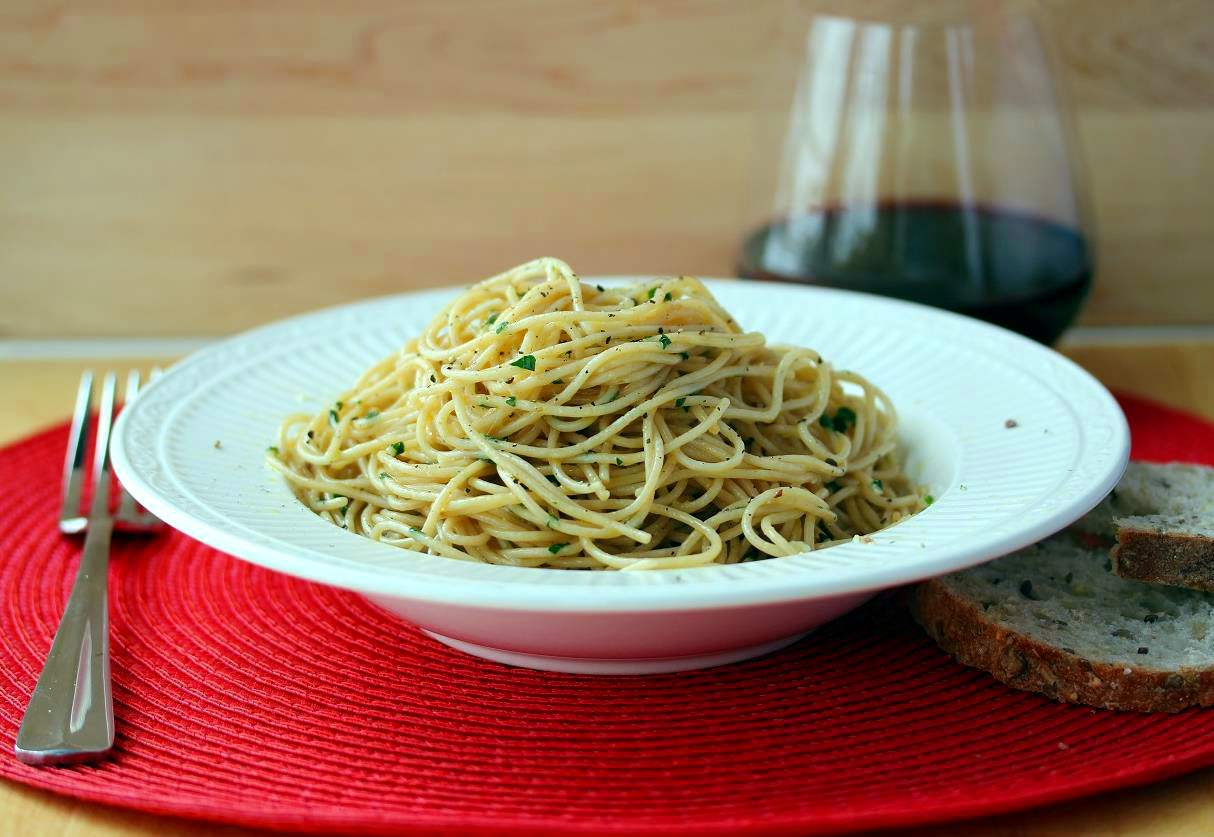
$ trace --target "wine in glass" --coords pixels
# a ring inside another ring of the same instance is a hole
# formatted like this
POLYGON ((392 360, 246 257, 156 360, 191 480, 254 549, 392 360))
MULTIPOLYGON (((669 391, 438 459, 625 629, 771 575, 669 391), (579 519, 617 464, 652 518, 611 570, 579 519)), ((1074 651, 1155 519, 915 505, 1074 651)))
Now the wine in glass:
POLYGON ((763 186, 764 219, 743 244, 739 271, 744 276, 840 287, 928 303, 995 323, 1051 344, 1076 317, 1093 279, 1093 249, 1082 186, 1077 137, 1043 37, 1033 18, 983 2, 978 15, 940 20, 864 21, 832 16, 814 16, 807 28, 773 179, 763 186))

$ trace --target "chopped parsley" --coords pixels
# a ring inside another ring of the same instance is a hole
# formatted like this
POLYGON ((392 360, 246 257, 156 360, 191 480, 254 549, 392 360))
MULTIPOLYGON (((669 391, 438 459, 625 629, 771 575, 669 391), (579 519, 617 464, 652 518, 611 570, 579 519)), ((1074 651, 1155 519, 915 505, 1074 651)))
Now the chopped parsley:
POLYGON ((930 494, 924 496, 925 505, 930 506, 935 502, 935 498, 930 494))
POLYGON ((652 301, 657 290, 657 286, 653 286, 655 287, 650 288, 647 294, 647 298, 652 301))
POLYGON ((831 418, 824 412, 819 419, 819 424, 823 427, 829 430, 834 430, 834 424, 831 418))
POLYGON ((558 554, 562 549, 570 545, 567 543, 558 543, 547 546, 547 548, 550 553, 554 555, 558 554))
POLYGON ((840 432, 846 432, 847 426, 850 425, 854 426, 856 422, 856 413, 851 409, 845 406, 839 408, 833 420, 834 428, 840 432))
POLYGON ((685 397, 680 397, 675 400, 675 405, 682 408, 685 412, 689 411, 689 407, 685 405, 686 399, 685 397))
POLYGON ((509 365, 530 371, 535 371, 535 356, 528 354, 521 357, 510 363, 509 365))
POLYGON ((379 474, 379 478, 383 480, 389 479, 389 475, 385 472, 380 472, 379 474))
POLYGON ((340 411, 343 407, 343 402, 341 401, 336 401, 335 404, 336 409, 340 411))
POLYGON ((668 291, 664 296, 664 301, 671 301, 672 299, 672 294, 668 291))
POLYGON ((495 330, 495 334, 500 334, 508 327, 509 323, 505 321, 501 322, 495 330))
POLYGON ((556 379, 551 382, 554 385, 560 385, 565 383, 564 379, 556 379))
POLYGON ((364 420, 370 420, 375 418, 380 415, 379 411, 375 410, 371 410, 364 416, 364 420))
POLYGON ((684 361, 688 360, 690 356, 687 352, 683 351, 679 353, 684 361))
POLYGON ((395 455, 399 456, 403 453, 405 446, 401 440, 396 442, 392 443, 391 447, 395 455))
POLYGON ((595 285, 596 289, 601 293, 605 291, 604 287, 600 285, 595 285))
POLYGON ((512 407, 517 406, 517 397, 513 396, 508 396, 505 400, 508 405, 512 407))
POLYGON ((615 457, 615 462, 617 466, 623 466, 624 464, 623 460, 619 457, 615 457))
POLYGON ((826 488, 833 492, 837 492, 843 488, 842 484, 837 480, 832 480, 825 484, 826 488))
POLYGON ((409 531, 418 534, 424 534, 420 528, 414 527, 408 527, 409 531))
POLYGON ((659 341, 663 349, 665 349, 671 345, 671 340, 664 334, 659 336, 659 341))
POLYGON ((495 312, 489 316, 486 320, 486 326, 494 324, 499 314, 495 312))
POLYGON ((280 452, 278 447, 274 446, 269 446, 266 450, 270 453, 277 456, 280 452))
POLYGON ((335 425, 338 424, 339 420, 338 414, 336 410, 331 409, 329 412, 331 423, 335 425))
POLYGON ((872 480, 872 484, 879 492, 884 490, 883 480, 879 479, 872 480))

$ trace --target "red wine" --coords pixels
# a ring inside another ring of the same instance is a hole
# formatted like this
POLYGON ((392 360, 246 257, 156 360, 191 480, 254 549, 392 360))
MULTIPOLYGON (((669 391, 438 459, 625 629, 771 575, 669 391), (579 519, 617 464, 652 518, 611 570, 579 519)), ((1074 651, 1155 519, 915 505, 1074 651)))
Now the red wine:
POLYGON ((1087 239, 1076 229, 1024 213, 996 208, 940 202, 886 203, 862 208, 839 207, 798 215, 766 225, 747 238, 741 255, 740 274, 748 277, 831 286, 901 298, 952 310, 1009 328, 1044 343, 1053 343, 1075 318, 1092 282, 1092 253, 1087 239))

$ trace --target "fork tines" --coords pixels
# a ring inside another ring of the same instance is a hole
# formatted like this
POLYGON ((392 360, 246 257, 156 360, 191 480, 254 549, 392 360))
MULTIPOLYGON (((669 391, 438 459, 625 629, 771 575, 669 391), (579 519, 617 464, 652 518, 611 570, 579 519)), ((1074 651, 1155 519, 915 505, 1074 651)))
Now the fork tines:
MULTIPOLYGON (((87 528, 88 516, 82 505, 82 497, 86 459, 93 422, 92 406, 95 374, 87 370, 82 374, 78 388, 63 469, 62 502, 59 518, 59 531, 68 534, 81 533, 87 528)), ((95 464, 93 478, 94 495, 102 493, 108 496, 109 481, 108 453, 110 430, 117 393, 117 376, 110 371, 102 379, 94 456, 95 464)), ((128 492, 121 487, 115 521, 128 527, 139 528, 151 527, 159 523, 155 517, 139 509, 128 492)), ((137 397, 141 384, 139 370, 130 370, 126 379, 123 402, 128 405, 137 397)), ((154 380, 161 373, 158 368, 152 370, 150 378, 154 380)))

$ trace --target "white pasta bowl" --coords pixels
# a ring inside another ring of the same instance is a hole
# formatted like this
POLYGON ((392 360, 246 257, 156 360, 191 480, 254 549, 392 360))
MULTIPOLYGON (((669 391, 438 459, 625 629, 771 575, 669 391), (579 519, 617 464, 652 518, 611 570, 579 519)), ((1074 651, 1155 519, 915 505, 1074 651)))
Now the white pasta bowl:
MULTIPOLYGON (((256 329, 189 356, 153 383, 120 417, 112 446, 115 469, 128 490, 151 511, 186 534, 233 556, 293 576, 354 591, 453 647, 500 662, 548 670, 612 674, 674 671, 728 663, 778 649, 884 589, 982 563, 1045 537, 1086 513, 1116 484, 1128 459, 1129 433, 1123 414, 1107 390, 1086 372, 1054 351, 995 326, 915 304, 827 289, 714 279, 706 284, 745 329, 763 331, 771 342, 810 346, 838 368, 854 369, 886 391, 899 411, 899 434, 907 471, 937 498, 927 510, 870 538, 796 556, 747 563, 666 571, 594 572, 495 566, 426 555, 366 539, 331 525, 304 507, 263 459, 285 414, 318 411, 367 367, 417 334, 458 289, 410 293, 333 308, 256 329)), ((600 283, 636 282, 637 276, 590 279, 600 283)))

